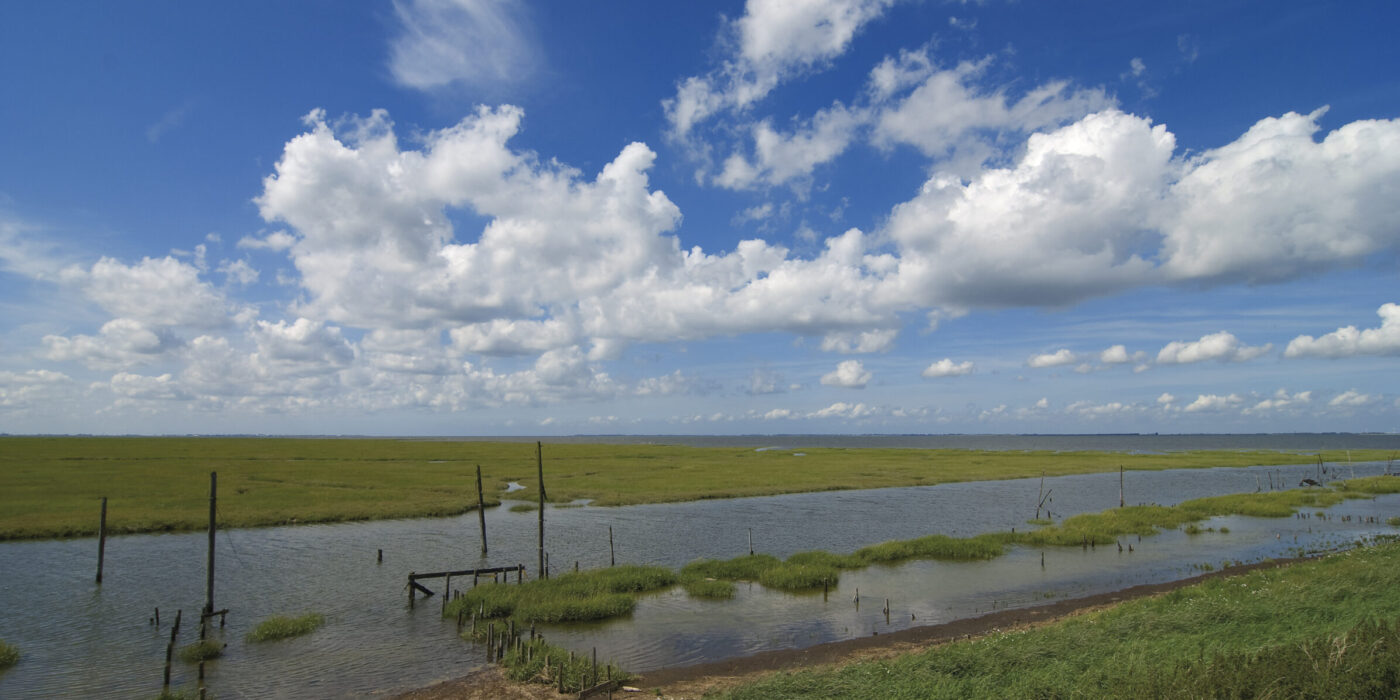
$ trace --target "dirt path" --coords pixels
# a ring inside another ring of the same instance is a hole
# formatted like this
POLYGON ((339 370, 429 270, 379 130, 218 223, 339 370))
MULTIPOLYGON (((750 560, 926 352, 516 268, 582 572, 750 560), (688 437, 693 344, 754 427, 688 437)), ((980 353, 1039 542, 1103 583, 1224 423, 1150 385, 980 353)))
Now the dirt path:
MULTIPOLYGON (((892 656, 915 651, 944 642, 987 634, 994 631, 1040 624, 1128 600, 1157 595, 1209 579, 1290 564, 1302 559, 1290 559, 1235 566, 1177 581, 1136 586, 1122 590, 1025 608, 999 611, 977 617, 795 649, 776 650, 714 662, 645 672, 628 684, 641 690, 617 695, 655 698, 657 690, 666 700, 691 700, 711 691, 739 685, 773 672, 892 656)), ((396 700, 557 700, 562 697, 551 687, 514 683, 505 679, 499 670, 494 668, 396 696, 396 700)))

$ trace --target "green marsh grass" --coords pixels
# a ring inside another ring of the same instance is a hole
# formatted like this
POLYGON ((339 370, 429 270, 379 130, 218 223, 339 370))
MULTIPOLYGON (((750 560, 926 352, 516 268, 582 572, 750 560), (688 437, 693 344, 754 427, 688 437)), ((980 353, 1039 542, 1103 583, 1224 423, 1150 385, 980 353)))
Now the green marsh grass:
POLYGON ((1367 494, 1387 494, 1400 493, 1400 476, 1377 476, 1352 479, 1341 482, 1339 487, 1345 492, 1357 492, 1367 494))
POLYGON ((286 616, 273 616, 258 623, 246 636, 247 641, 254 642, 261 642, 285 639, 308 634, 323 626, 325 621, 324 615, 317 613, 309 613, 304 615, 294 617, 286 616))
MULTIPOLYGON (((593 679, 592 660, 581 655, 571 655, 569 651, 546 642, 538 637, 533 640, 524 639, 520 648, 510 645, 500 662, 508 679, 518 682, 543 684, 561 688, 567 693, 577 693, 589 685, 593 679)), ((612 679, 622 681, 630 680, 633 676, 612 662, 600 663, 597 672, 598 680, 612 679)), ((485 628, 479 628, 474 637, 469 630, 463 630, 462 637, 480 642, 487 640, 485 628)))
POLYGON ((217 658, 222 655, 225 644, 208 638, 193 643, 181 648, 179 652, 180 658, 187 663, 196 663, 217 658))
POLYGON ((742 556, 727 560, 700 559, 687 564, 681 570, 681 576, 720 579, 734 581, 757 581, 764 571, 778 565, 782 562, 772 555, 762 554, 742 556))
POLYGON ((628 613, 635 607, 635 594, 661 590, 674 586, 680 579, 675 573, 663 567, 653 566, 621 566, 564 574, 547 579, 538 579, 521 584, 491 583, 480 585, 463 592, 462 597, 447 604, 445 615, 455 617, 460 610, 487 618, 513 617, 524 623, 538 622, 543 623, 575 622, 604 619, 628 613))
POLYGON ((865 568, 868 563, 855 555, 841 555, 815 550, 795 553, 785 560, 785 564, 796 565, 808 565, 823 566, 838 569, 858 569, 865 568))
POLYGON ((1385 544, 1279 568, 1206 581, 1159 597, 1135 600, 1040 627, 1000 632, 978 639, 954 642, 894 658, 770 676, 717 696, 731 700, 806 698, 1203 697, 1396 697, 1400 684, 1400 544, 1385 544))
POLYGON ((681 585, 684 591, 692 598, 721 600, 732 598, 735 593, 735 585, 732 581, 698 577, 682 578, 681 585))
MULTIPOLYGON (((488 506, 498 505, 511 480, 526 487, 509 495, 527 502, 538 491, 533 443, 363 439, 0 437, 0 539, 87 536, 96 534, 99 499, 109 496, 108 533, 198 530, 207 524, 208 471, 219 472, 220 522, 224 528, 460 514, 476 507, 475 466, 481 464, 488 506)), ((804 448, 799 471, 789 451, 649 445, 545 444, 544 461, 549 500, 556 505, 589 498, 597 505, 670 502, 830 490, 861 489, 1116 471, 1121 463, 1129 471, 1311 463, 1316 455, 1267 451, 1206 451, 1145 455, 1103 452, 986 452, 955 450, 804 448)), ((1352 450, 1354 460, 1383 460, 1389 452, 1352 450)), ((1329 462, 1344 457, 1338 450, 1322 455, 1329 462)))
POLYGON ((0 639, 0 671, 7 669, 17 663, 19 659, 19 652, 18 648, 0 639))
POLYGON ((949 561, 970 561, 991 559, 1001 555, 1004 551, 1003 537, 999 535, 981 535, 968 538, 959 538, 942 535, 930 535, 912 539, 887 542, 862 548, 856 551, 854 556, 867 563, 891 564, 916 559, 929 559, 949 561))
POLYGON ((839 580, 840 572, 835 567, 818 564, 800 564, 784 563, 761 572, 758 582, 766 588, 792 592, 820 589, 827 586, 835 586, 839 580))

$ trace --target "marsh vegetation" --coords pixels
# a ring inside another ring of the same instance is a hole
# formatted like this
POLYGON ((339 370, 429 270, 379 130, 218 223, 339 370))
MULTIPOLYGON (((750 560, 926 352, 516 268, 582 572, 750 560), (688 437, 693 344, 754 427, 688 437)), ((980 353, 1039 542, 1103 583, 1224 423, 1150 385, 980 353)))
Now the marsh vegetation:
MULTIPOLYGON (((207 472, 220 473, 220 522, 225 528, 461 514, 476 507, 475 466, 481 465, 488 507, 498 505, 513 480, 525 488, 511 491, 509 497, 531 502, 536 488, 534 446, 526 443, 353 439, 0 437, 0 539, 90 536, 97 532, 96 504, 104 495, 110 499, 108 534, 198 530, 207 518, 207 472)), ((545 447, 549 502, 560 505, 587 498, 597 505, 675 502, 819 491, 863 489, 1118 471, 1293 464, 1315 461, 1316 454, 1229 450, 1143 454, 1090 452, 803 448, 801 458, 786 450, 686 446, 556 444, 545 447)), ((1389 452, 1352 450, 1353 460, 1384 459, 1389 452)), ((1321 456, 1329 461, 1344 457, 1340 452, 1321 456)))
POLYGON ((729 700, 801 698, 1204 697, 1393 697, 1400 689, 1400 543, 1387 543, 1281 568, 1262 570, 1235 577, 1214 579, 1157 597, 1132 601, 1036 628, 1016 629, 887 659, 792 673, 781 673, 718 695, 729 700))
POLYGON ((250 642, 264 642, 291 638, 308 634, 323 626, 325 622, 324 615, 317 613, 308 613, 300 616, 273 616, 259 622, 246 636, 246 640, 250 642))

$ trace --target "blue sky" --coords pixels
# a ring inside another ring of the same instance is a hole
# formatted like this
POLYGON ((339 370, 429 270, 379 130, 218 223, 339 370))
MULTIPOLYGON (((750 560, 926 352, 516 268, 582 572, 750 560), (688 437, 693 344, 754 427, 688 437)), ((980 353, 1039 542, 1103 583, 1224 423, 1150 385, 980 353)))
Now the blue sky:
POLYGON ((528 3, 457 0, 6 4, 0 14, 0 433, 564 434, 583 433, 984 433, 1400 431, 1400 79, 1394 3, 1231 2, 1131 3, 867 0, 701 3, 528 3))

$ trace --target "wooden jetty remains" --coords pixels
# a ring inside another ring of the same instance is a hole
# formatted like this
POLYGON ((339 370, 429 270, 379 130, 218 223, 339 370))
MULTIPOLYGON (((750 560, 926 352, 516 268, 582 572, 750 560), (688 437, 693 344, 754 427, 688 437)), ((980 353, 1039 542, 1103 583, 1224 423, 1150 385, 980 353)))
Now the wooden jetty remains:
MULTIPOLYGON (((475 577, 490 575, 516 573, 518 583, 523 582, 525 568, 523 564, 518 564, 513 566, 484 568, 424 573, 409 572, 407 585, 410 604, 414 601, 417 593, 421 593, 426 597, 434 595, 434 591, 417 581, 424 579, 441 578, 447 579, 449 586, 451 577, 468 576, 475 577)), ((444 595, 451 593, 445 588, 444 595)))

